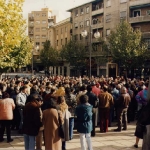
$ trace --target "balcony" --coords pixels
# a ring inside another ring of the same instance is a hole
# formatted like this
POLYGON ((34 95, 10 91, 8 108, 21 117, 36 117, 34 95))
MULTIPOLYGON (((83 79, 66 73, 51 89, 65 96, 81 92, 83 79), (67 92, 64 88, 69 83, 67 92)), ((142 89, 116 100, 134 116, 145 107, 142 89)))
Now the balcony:
POLYGON ((134 23, 145 22, 149 22, 150 20, 150 15, 146 15, 148 16, 143 16, 133 17, 129 18, 129 23, 134 23))
POLYGON ((96 15, 101 14, 104 12, 104 9, 102 8, 99 9, 94 11, 92 11, 92 16, 96 15))
POLYGON ((148 0, 130 0, 129 5, 131 7, 138 6, 145 5, 148 4, 146 5, 150 4, 150 1, 148 0))
POLYGON ((29 27, 33 28, 34 26, 34 24, 29 24, 29 27))
POLYGON ((29 31, 29 34, 32 35, 34 34, 33 31, 29 31))
POLYGON ((29 20, 32 21, 34 21, 34 17, 33 16, 29 16, 29 20))
POLYGON ((96 23, 98 24, 94 24, 92 25, 92 29, 104 28, 103 27, 103 23, 96 23))

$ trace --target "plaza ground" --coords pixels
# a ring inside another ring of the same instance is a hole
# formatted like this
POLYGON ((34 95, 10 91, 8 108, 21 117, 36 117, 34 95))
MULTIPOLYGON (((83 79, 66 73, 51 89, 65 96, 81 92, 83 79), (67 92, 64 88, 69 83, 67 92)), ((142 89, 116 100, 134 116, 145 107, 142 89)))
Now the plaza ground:
MULTIPOLYGON (((135 142, 135 138, 134 134, 135 128, 135 123, 131 123, 128 126, 128 131, 116 132, 112 131, 117 127, 110 127, 108 133, 101 133, 100 134, 98 126, 96 129, 96 136, 91 138, 93 139, 92 140, 93 150, 133 150, 137 149, 133 147, 133 146, 135 142)), ((12 133, 12 137, 14 140, 13 142, 9 143, 7 143, 6 138, 4 142, 0 143, 0 150, 23 150, 24 148, 24 143, 23 138, 22 136, 17 134, 13 131, 12 133)), ((78 132, 74 131, 74 139, 68 142, 67 143, 67 150, 80 150, 80 144, 78 132)), ((136 150, 141 150, 142 142, 142 140, 140 140, 139 144, 139 148, 136 150)), ((44 150, 44 146, 43 149, 44 150)))

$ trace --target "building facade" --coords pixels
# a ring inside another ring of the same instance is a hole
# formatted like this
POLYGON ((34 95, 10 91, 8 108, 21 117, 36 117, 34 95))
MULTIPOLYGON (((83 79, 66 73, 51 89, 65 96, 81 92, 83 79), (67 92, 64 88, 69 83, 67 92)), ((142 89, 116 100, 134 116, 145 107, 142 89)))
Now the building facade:
MULTIPOLYGON (((115 73, 115 77, 117 74, 117 65, 110 62, 112 61, 108 59, 108 63, 107 64, 105 63, 96 61, 97 58, 101 59, 102 56, 103 58, 104 51, 101 46, 100 42, 94 37, 94 33, 98 31, 99 31, 100 35, 100 37, 106 40, 107 42, 107 37, 108 37, 111 31, 115 29, 117 24, 119 24, 122 19, 127 20, 131 25, 134 29, 140 29, 150 48, 150 1, 148 0, 91 0, 93 1, 87 3, 68 10, 71 14, 72 30, 73 38, 79 42, 83 43, 86 47, 88 53, 90 48, 92 49, 92 54, 91 52, 92 57, 94 60, 96 65, 92 65, 92 74, 95 75, 101 76, 102 75, 107 75, 109 76, 115 73), (84 39, 81 34, 83 30, 86 30, 88 34, 84 39)), ((108 57, 109 59, 109 55, 108 53, 108 57)))
POLYGON ((34 70, 40 70, 43 68, 40 68, 40 61, 39 59, 40 51, 43 47, 44 42, 48 39, 48 28, 54 24, 56 23, 56 16, 52 16, 52 11, 47 8, 43 8, 39 11, 32 11, 32 12, 28 14, 28 35, 33 42, 34 42, 33 51, 34 68, 34 70), (37 68, 35 67, 38 66, 37 68))

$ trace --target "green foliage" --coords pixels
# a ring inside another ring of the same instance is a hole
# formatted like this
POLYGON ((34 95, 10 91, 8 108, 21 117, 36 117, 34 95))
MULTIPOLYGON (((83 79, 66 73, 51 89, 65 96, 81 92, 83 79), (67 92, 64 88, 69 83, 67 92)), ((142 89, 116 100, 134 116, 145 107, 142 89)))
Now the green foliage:
POLYGON ((144 64, 144 60, 148 58, 147 45, 143 40, 142 42, 142 33, 138 30, 134 31, 130 24, 124 21, 122 21, 117 27, 115 31, 112 31, 109 37, 108 36, 108 41, 110 45, 111 54, 114 61, 122 65, 127 68, 134 68, 139 66, 140 65, 144 64))
POLYGON ((85 62, 86 52, 85 47, 79 43, 75 41, 72 40, 68 42, 62 49, 60 53, 60 56, 63 60, 64 59, 70 63, 70 66, 74 67, 75 69, 80 70, 84 65, 85 67, 86 60, 85 62))
POLYGON ((45 67, 46 68, 50 67, 48 66, 53 66, 57 65, 58 61, 58 51, 51 47, 50 41, 47 40, 44 44, 44 47, 42 51, 41 49, 40 58, 41 62, 45 67))

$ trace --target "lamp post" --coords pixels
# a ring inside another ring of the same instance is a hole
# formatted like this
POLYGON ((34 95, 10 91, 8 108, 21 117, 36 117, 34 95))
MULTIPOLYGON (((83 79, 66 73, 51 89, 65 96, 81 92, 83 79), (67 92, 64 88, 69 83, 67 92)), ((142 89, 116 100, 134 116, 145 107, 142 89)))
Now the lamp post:
MULTIPOLYGON (((93 30, 92 32, 92 27, 90 24, 90 43, 89 56, 90 66, 89 73, 90 79, 91 77, 91 60, 92 46, 92 38, 93 30)), ((94 34, 94 36, 96 39, 100 37, 100 32, 99 34, 98 29, 94 34)), ((85 30, 81 32, 82 37, 86 37, 88 34, 86 30, 85 30)))

